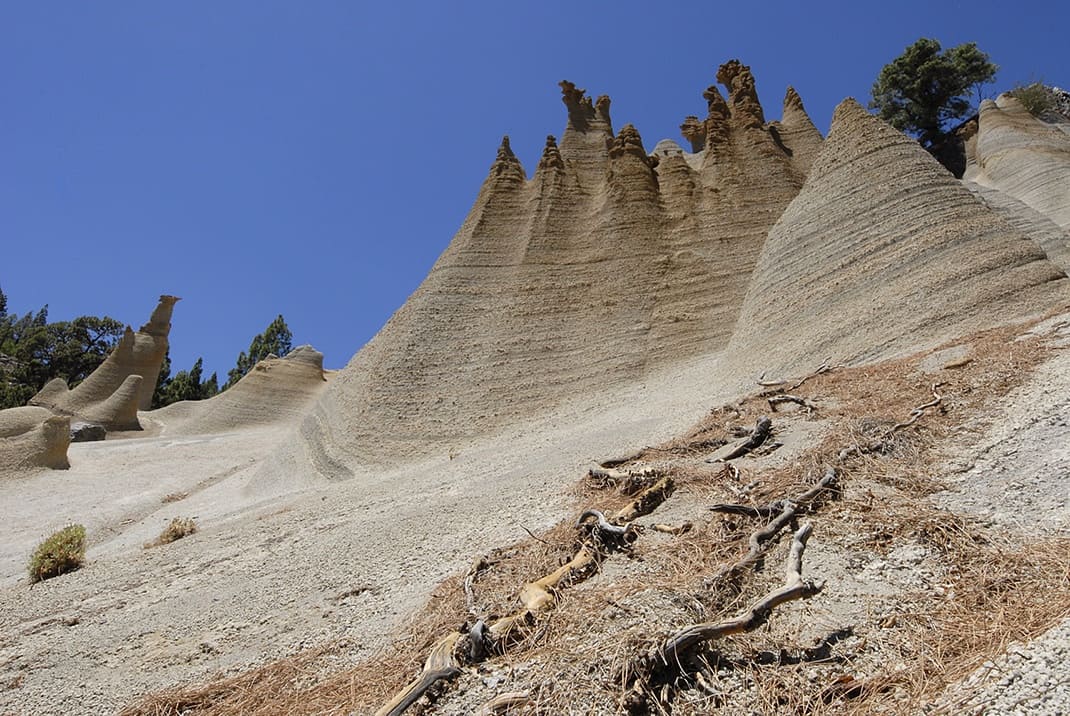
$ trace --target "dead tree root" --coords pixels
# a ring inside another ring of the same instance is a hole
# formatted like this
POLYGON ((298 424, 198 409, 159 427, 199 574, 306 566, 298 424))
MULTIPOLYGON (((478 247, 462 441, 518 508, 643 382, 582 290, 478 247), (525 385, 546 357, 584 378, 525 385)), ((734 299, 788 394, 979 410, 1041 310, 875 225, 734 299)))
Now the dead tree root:
POLYGON ((651 652, 641 657, 630 666, 626 681, 628 688, 620 705, 630 714, 645 714, 655 710, 663 712, 672 693, 672 686, 681 674, 700 671, 695 658, 697 652, 710 642, 729 635, 752 631, 766 623, 775 608, 790 601, 809 598, 819 593, 823 587, 823 583, 804 580, 801 573, 803 553, 813 525, 806 523, 795 532, 785 565, 785 582, 756 601, 745 611, 725 621, 700 623, 679 630, 651 652))

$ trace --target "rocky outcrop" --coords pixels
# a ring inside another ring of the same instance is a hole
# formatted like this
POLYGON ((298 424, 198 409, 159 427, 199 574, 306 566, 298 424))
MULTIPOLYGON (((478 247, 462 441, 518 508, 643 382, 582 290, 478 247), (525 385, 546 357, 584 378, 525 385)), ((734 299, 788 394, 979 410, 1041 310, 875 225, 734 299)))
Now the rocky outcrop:
MULTIPOLYGON (((662 143, 649 155, 637 128, 627 124, 614 134, 608 96, 594 100, 572 82, 560 83, 568 118, 560 142, 550 136, 530 181, 507 142, 501 144, 468 218, 417 291, 333 381, 304 423, 304 453, 323 474, 345 476, 348 464, 392 462, 484 434, 552 407, 571 396, 607 390, 723 347, 730 336, 765 235, 804 182, 805 172, 788 139, 805 136, 766 126, 749 69, 737 62, 724 65, 719 75, 729 89, 727 101, 716 89, 706 91, 707 118, 684 123, 698 154, 662 143)), ((802 128, 800 101, 784 124, 802 128)))
POLYGON ((1001 191, 1046 216, 1063 229, 1070 230, 1070 134, 1056 125, 1046 123, 1032 116, 1017 99, 1005 94, 994 100, 985 100, 981 104, 976 135, 966 137, 967 164, 964 179, 1001 191))
POLYGON ((783 105, 782 121, 769 123, 769 127, 775 138, 784 148, 798 171, 803 174, 808 174, 813 163, 823 144, 823 139, 804 108, 802 100, 794 88, 788 86, 783 105))
POLYGON ((55 415, 45 408, 27 406, 0 411, 0 478, 39 468, 64 469, 70 467, 67 452, 70 442, 70 418, 55 415))
POLYGON ((205 434, 227 432, 251 427, 290 422, 307 411, 312 400, 321 394, 326 384, 322 353, 305 344, 296 348, 283 357, 270 356, 259 362, 235 385, 210 399, 197 401, 183 401, 152 412, 149 417, 162 423, 166 434, 205 434))
POLYGON ((62 379, 55 379, 44 386, 31 400, 29 404, 47 408, 59 414, 73 416, 103 425, 108 430, 140 430, 136 412, 149 409, 159 373, 167 351, 171 314, 178 297, 162 295, 148 322, 135 332, 129 327, 103 363, 72 391, 62 379))
POLYGON ((831 130, 804 187, 772 228, 753 278, 726 359, 728 373, 753 379, 764 369, 775 375, 802 373, 830 357, 837 363, 882 358, 908 350, 917 350, 950 337, 1044 311, 1070 299, 1070 281, 1031 239, 981 203, 913 140, 868 113, 851 99, 837 107, 831 130))

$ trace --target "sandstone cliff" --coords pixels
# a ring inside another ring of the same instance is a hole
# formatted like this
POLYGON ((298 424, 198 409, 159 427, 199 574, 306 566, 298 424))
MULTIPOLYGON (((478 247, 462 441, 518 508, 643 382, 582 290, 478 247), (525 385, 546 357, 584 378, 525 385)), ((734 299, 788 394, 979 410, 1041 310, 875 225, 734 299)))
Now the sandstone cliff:
POLYGON ((966 141, 967 163, 965 179, 999 190, 1020 201, 1046 216, 1065 230, 1070 230, 1070 134, 1063 130, 1070 126, 1049 124, 1033 117, 1018 100, 1008 95, 1000 95, 995 101, 986 100, 981 104, 976 133, 966 141))
POLYGON ((911 139, 868 113, 853 100, 845 100, 836 110, 829 135, 800 194, 789 205, 769 235, 725 359, 727 372, 755 377, 760 367, 777 374, 802 372, 829 357, 838 362, 887 357, 908 350, 916 350, 963 333, 1038 313, 1070 301, 1070 281, 1032 240, 977 199, 911 139))
POLYGON ((638 130, 629 124, 614 132, 608 96, 594 99, 570 82, 560 83, 568 120, 561 138, 548 137, 542 156, 530 179, 505 138, 465 222, 418 290, 334 381, 303 426, 306 448, 320 472, 344 477, 351 462, 392 460, 480 434, 548 408, 562 400, 640 379, 648 372, 722 347, 729 338, 766 233, 802 185, 811 156, 821 140, 794 93, 790 92, 783 121, 773 126, 765 121, 749 68, 735 61, 722 65, 717 78, 728 89, 726 100, 714 86, 706 91, 707 117, 690 123, 702 143, 698 153, 648 154, 638 130))

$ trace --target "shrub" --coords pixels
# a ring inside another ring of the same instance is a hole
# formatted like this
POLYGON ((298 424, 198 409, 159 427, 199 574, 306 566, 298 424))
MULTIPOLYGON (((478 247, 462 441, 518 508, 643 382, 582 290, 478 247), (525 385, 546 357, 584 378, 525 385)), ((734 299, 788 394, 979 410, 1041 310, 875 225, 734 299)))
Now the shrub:
POLYGON ((84 564, 86 528, 80 524, 72 524, 53 534, 39 545, 32 556, 28 567, 31 581, 33 583, 76 570, 84 564))
POLYGON ((195 522, 193 518, 185 518, 175 517, 153 542, 147 543, 143 546, 146 548, 167 544, 195 533, 197 529, 195 522))
POLYGON ((1025 108, 1034 116, 1040 118, 1046 113, 1057 109, 1057 103, 1053 92, 1039 80, 1027 85, 1018 85, 1007 93, 1019 100, 1025 108))

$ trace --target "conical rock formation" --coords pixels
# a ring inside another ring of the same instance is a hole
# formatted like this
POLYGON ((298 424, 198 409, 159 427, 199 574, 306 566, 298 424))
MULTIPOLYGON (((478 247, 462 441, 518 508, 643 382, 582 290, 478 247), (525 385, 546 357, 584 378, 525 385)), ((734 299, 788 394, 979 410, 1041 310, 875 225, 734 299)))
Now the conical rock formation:
MULTIPOLYGON (((594 100, 570 81, 560 83, 568 117, 560 142, 549 136, 535 173, 529 180, 507 141, 503 141, 467 219, 417 291, 337 377, 303 423, 304 453, 322 474, 345 477, 349 465, 391 463, 483 435, 571 399, 640 380, 645 374, 721 348, 728 341, 766 233, 802 185, 806 173, 783 139, 765 123, 749 69, 737 62, 725 64, 720 74, 729 87, 728 101, 715 90, 707 91, 708 117, 693 134, 704 142, 702 154, 648 152, 638 130, 629 124, 614 133, 608 96, 594 100)), ((800 127, 801 101, 790 121, 800 127)))
POLYGON ((1000 190, 1045 215, 1065 230, 1070 231, 1070 135, 1058 126, 1045 123, 1031 115, 1018 100, 1008 95, 1000 95, 995 101, 985 100, 981 104, 976 135, 968 138, 966 144, 967 166, 964 178, 982 185, 1000 190))
POLYGON ((836 110, 831 130, 802 191, 789 205, 769 235, 726 356, 728 373, 753 379, 762 368, 773 374, 800 374, 830 357, 837 362, 879 358, 942 341, 962 333, 1019 318, 1070 301, 1070 282, 1035 243, 982 204, 912 140, 868 113, 853 100, 845 100, 836 110))
POLYGON ((137 418, 137 410, 148 410, 168 346, 168 337, 173 306, 179 299, 173 296, 162 295, 148 322, 135 332, 129 327, 103 363, 71 391, 62 379, 55 379, 44 386, 41 391, 30 400, 30 404, 51 409, 57 413, 99 423, 109 430, 135 430, 140 428, 137 418))

